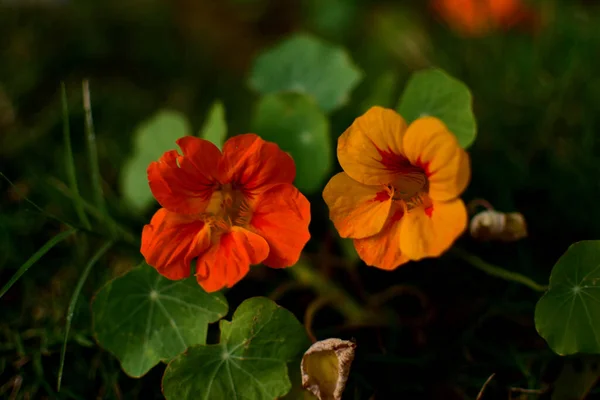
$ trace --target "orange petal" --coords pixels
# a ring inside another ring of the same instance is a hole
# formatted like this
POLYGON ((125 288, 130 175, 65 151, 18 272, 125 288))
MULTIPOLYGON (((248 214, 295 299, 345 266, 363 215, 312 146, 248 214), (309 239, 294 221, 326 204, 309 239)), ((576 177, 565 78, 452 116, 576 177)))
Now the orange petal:
POLYGON ((397 210, 382 231, 373 236, 361 239, 355 239, 353 242, 359 256, 367 265, 386 270, 392 270, 409 261, 408 255, 401 253, 400 238, 400 232, 403 219, 401 210, 397 210))
POLYGON ((198 258, 196 266, 196 277, 199 284, 208 293, 217 291, 225 287, 231 287, 243 278, 249 270, 250 265, 257 264, 263 261, 268 255, 269 251, 269 247, 266 241, 260 236, 254 233, 239 227, 233 227, 231 231, 223 234, 220 238, 219 242, 211 247, 211 249, 198 258))
POLYGON ((148 264, 156 268, 159 273, 168 278, 175 280, 182 279, 190 275, 190 265, 191 261, 206 250, 210 244, 210 227, 193 217, 174 213, 161 207, 154 215, 150 223, 143 228, 142 237, 141 252, 148 264))
POLYGON ((291 156, 283 151, 274 143, 265 141, 255 134, 241 134, 227 140, 223 147, 223 157, 220 167, 224 182, 238 184, 242 189, 253 192, 262 190, 265 185, 281 183, 292 183, 296 174, 295 165, 291 156))
POLYGON ((345 172, 334 175, 323 190, 323 197, 329 208, 330 218, 333 222, 341 237, 362 238, 374 235, 381 231, 388 217, 392 201, 389 190, 383 185, 370 186, 359 183, 351 178, 345 172))
POLYGON ((432 205, 426 209, 420 207, 413 209, 403 217, 400 232, 400 246, 403 252, 414 261, 427 257, 437 257, 447 250, 464 231, 467 225, 467 210, 461 198, 450 202, 440 202, 432 201, 432 205))
POLYGON ((404 153, 411 163, 422 168, 428 177, 429 185, 429 195, 433 200, 446 201, 458 197, 465 189, 470 179, 470 166, 468 154, 460 147, 456 138, 439 119, 432 117, 422 117, 413 122, 407 129, 403 139, 404 153))
POLYGON ((356 119, 350 127, 339 137, 337 152, 340 164, 344 170, 352 179, 367 185, 388 184, 396 180, 399 175, 409 172, 413 169, 403 155, 402 148, 402 138, 406 129, 406 124, 403 118, 393 110, 376 106, 371 108, 364 114, 356 119))
POLYGON ((150 187, 154 196, 161 205, 170 211, 183 214, 197 214, 203 212, 218 182, 218 163, 221 158, 221 154, 218 148, 208 141, 189 136, 176 141, 183 151, 183 157, 175 150, 166 152, 157 162, 152 162, 148 168, 148 178, 150 187))
POLYGON ((262 263, 273 268, 281 268, 294 265, 298 261, 301 252, 310 237, 308 227, 311 219, 310 210, 310 203, 292 184, 280 184, 272 187, 257 197, 252 218, 250 223, 251 229, 266 240, 270 248, 269 255, 262 263))

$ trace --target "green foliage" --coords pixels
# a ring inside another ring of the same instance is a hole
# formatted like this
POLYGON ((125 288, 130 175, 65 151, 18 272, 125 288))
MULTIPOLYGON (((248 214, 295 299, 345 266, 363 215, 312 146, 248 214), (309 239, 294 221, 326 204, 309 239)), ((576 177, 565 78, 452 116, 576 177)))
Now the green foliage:
MULTIPOLYGON (((186 353, 179 356, 169 363, 163 378, 163 393, 168 400, 207 399, 228 399, 243 398, 247 400, 271 400, 284 395, 290 390, 291 385, 286 364, 291 361, 308 348, 309 343, 302 326, 289 311, 282 308, 267 298, 255 297, 244 301, 235 312, 231 322, 220 320, 221 339, 219 344, 191 347, 186 353)), ((299 368, 299 364, 292 367, 299 368)))
POLYGON ((578 242, 570 246, 553 268, 550 279, 548 292, 539 301, 535 310, 535 323, 538 332, 548 343, 552 350, 561 355, 567 355, 577 353, 600 354, 600 329, 599 325, 600 317, 600 240, 594 240, 578 242))
POLYGON ((297 173, 295 183, 299 189, 308 192, 314 192, 320 188, 332 169, 332 156, 331 141, 328 121, 313 100, 305 95, 294 93, 283 93, 263 96, 258 104, 252 125, 252 130, 266 140, 275 142, 285 151, 290 152, 295 161, 297 173))
POLYGON ((148 184, 147 169, 150 163, 159 159, 165 151, 177 149, 176 140, 191 133, 191 128, 186 118, 178 112, 167 110, 161 110, 152 117, 138 125, 134 132, 134 139, 133 156, 124 164, 121 179, 121 190, 124 198, 131 207, 140 212, 144 211, 153 204, 153 196, 148 184))
POLYGON ((414 73, 407 84, 398 105, 397 110, 409 123, 424 115, 434 116, 442 120, 457 137, 460 144, 463 148, 468 148, 476 138, 476 122, 472 108, 472 96, 468 86, 439 69, 428 69, 414 73))
POLYGON ((225 116, 225 110, 222 102, 216 101, 211 107, 209 111, 204 124, 200 131, 199 136, 200 137, 209 141, 216 145, 221 150, 227 134, 227 126, 225 116))
POLYGON ((316 37, 304 34, 297 34, 266 51, 257 58, 253 66, 249 83, 251 87, 260 93, 265 94, 290 91, 308 94, 314 98, 323 111, 329 112, 344 105, 348 102, 350 93, 362 78, 362 73, 354 64, 345 50, 322 41, 316 37))
POLYGON ((148 265, 143 264, 125 275, 109 282, 97 294, 92 304, 95 337, 100 345, 114 354, 119 360, 124 371, 132 377, 141 377, 161 361, 167 361, 192 345, 205 343, 209 323, 215 322, 226 314, 228 306, 221 293, 206 294, 193 278, 175 281, 164 278, 148 265))

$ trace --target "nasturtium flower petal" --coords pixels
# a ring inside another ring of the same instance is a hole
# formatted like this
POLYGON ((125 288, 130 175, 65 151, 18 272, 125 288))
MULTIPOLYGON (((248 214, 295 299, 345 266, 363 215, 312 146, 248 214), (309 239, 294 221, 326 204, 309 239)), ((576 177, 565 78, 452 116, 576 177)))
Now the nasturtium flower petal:
POLYGON ((363 115, 357 118, 349 128, 339 137, 337 152, 339 162, 345 172, 353 179, 361 183, 369 185, 386 184, 396 179, 399 171, 386 163, 387 159, 392 155, 402 155, 402 139, 406 128, 406 124, 403 118, 393 110, 376 106, 371 108, 363 115))
POLYGON ((290 155, 281 150, 275 143, 268 142, 253 134, 244 134, 232 137, 223 145, 223 156, 220 166, 223 181, 232 181, 242 186, 245 190, 254 191, 264 188, 268 184, 287 183, 291 184, 295 178, 296 170, 294 162, 290 155))
POLYGON ((196 214, 204 211, 217 183, 218 171, 218 165, 221 158, 221 153, 218 148, 208 141, 192 137, 185 137, 177 141, 182 150, 183 156, 175 150, 166 152, 157 162, 152 162, 148 169, 148 178, 150 187, 154 196, 163 207, 173 212, 184 214, 196 214))
POLYGON ((432 201, 432 205, 427 208, 416 208, 405 214, 402 218, 400 233, 400 247, 405 254, 413 260, 418 260, 428 257, 437 257, 447 250, 458 236, 466 229, 468 217, 464 202, 459 199, 448 202, 440 202, 432 201))
POLYGON ((328 183, 323 192, 323 197, 329 208, 330 218, 333 222, 341 237, 363 238, 374 235, 381 231, 388 217, 392 201, 389 191, 382 185, 371 186, 362 184, 352 179, 346 173, 342 172, 335 175, 328 183))
POLYGON ((360 258, 369 266, 375 266, 381 269, 388 270, 392 270, 409 261, 409 257, 401 251, 400 242, 400 234, 402 223, 402 210, 395 210, 394 214, 383 229, 377 234, 372 236, 360 239, 354 239, 354 244, 360 258))
POLYGON ((198 282, 206 292, 210 293, 221 289, 225 287, 231 287, 244 277, 248 273, 250 265, 259 264, 269 255, 269 247, 265 239, 257 234, 245 229, 237 227, 233 227, 230 232, 224 233, 220 238, 218 244, 212 246, 208 251, 198 258, 196 268, 196 277, 198 282))
POLYGON ((266 240, 269 246, 269 255, 262 263, 273 268, 289 267, 297 263, 303 248, 310 238, 308 227, 311 218, 310 213, 310 205, 307 199, 292 184, 279 184, 273 186, 258 196, 250 224, 252 230, 257 233, 266 240))
POLYGON ((150 223, 143 228, 141 251, 149 265, 156 265, 159 272, 169 279, 176 280, 185 278, 190 275, 190 265, 191 261, 206 250, 210 244, 210 229, 208 225, 189 215, 173 213, 162 207, 155 214, 150 223))
POLYGON ((403 144, 404 154, 412 164, 420 167, 425 171, 429 184, 429 196, 433 199, 443 201, 454 199, 462 193, 466 187, 470 178, 470 171, 468 155, 459 145, 455 136, 450 132, 442 121, 434 117, 422 117, 410 124, 403 138, 403 144))

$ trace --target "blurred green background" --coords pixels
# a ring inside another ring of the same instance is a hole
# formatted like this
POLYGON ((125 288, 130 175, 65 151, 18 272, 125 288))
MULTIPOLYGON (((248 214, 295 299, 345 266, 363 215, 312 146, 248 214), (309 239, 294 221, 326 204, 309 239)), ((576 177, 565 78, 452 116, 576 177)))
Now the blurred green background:
MULTIPOLYGON (((485 198, 501 211, 521 211, 528 222, 529 238, 513 244, 480 244, 466 237, 457 243, 490 261, 546 282, 552 265, 573 241, 600 238, 600 142, 596 133, 600 128, 600 6, 593 1, 528 1, 542 21, 537 29, 498 30, 482 37, 464 37, 451 30, 425 1, 309 0, 144 0, 95 2, 79 0, 0 0, 0 170, 14 185, 0 178, 0 282, 5 283, 25 260, 63 227, 23 200, 23 194, 54 216, 75 221, 73 206, 61 190, 66 179, 61 119, 60 81, 66 82, 76 165, 82 196, 92 198, 84 137, 81 80, 89 79, 103 188, 111 214, 137 236, 156 208, 138 213, 123 200, 121 183, 123 167, 133 154, 135 127, 163 109, 178 111, 188 118, 192 135, 201 129, 215 100, 223 102, 229 136, 250 131, 255 125, 254 114, 259 96, 247 83, 257 55, 294 33, 304 32, 346 49, 363 78, 343 106, 328 114, 331 137, 327 154, 335 161, 335 139, 372 104, 395 107, 408 77, 415 70, 436 65, 466 83, 472 91, 479 135, 471 149, 472 181, 464 199, 485 198)), ((338 331, 334 316, 326 313, 313 324, 317 336, 355 337, 361 344, 346 393, 355 399, 436 398, 473 398, 491 372, 498 372, 488 398, 506 398, 506 386, 541 387, 545 372, 557 361, 533 327, 533 307, 539 295, 519 286, 497 281, 449 257, 409 265, 390 273, 359 265, 351 275, 323 264, 322 268, 351 289, 355 283, 343 281, 352 275, 370 294, 383 290, 393 282, 414 285, 427 298, 432 317, 419 323, 402 320, 388 329, 338 331)), ((127 270, 140 259, 137 247, 123 243, 114 248, 86 282, 74 321, 61 394, 54 392, 66 310, 73 288, 97 238, 92 237, 67 240, 42 259, 0 301, 0 395, 7 398, 142 399, 160 398, 161 365, 138 381, 123 375, 116 360, 93 343, 88 301, 104 281, 127 270)), ((314 212, 308 253, 341 252, 339 246, 326 244, 336 239, 319 193, 326 181, 309 194, 314 212)), ((231 311, 246 297, 269 294, 289 277, 260 267, 227 294, 231 311)), ((288 293, 277 301, 301 317, 311 296, 309 291, 288 293)), ((425 313, 421 305, 412 298, 398 298, 396 309, 407 318, 425 313)))

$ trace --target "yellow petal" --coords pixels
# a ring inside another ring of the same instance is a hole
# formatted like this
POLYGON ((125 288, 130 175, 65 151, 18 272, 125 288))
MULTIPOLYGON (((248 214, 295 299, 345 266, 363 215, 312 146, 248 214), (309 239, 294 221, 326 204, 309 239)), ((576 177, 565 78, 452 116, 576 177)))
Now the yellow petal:
POLYGON ((376 235, 362 239, 355 239, 354 244, 359 256, 367 265, 386 270, 393 270, 410 260, 408 256, 401 251, 401 241, 400 237, 401 227, 403 223, 402 210, 396 210, 383 230, 376 235))
POLYGON ((383 186, 369 186, 357 182, 343 172, 337 174, 329 181, 324 190, 323 197, 330 210, 330 218, 333 222, 341 237, 361 238, 373 235, 381 231, 388 216, 392 201, 390 194, 387 188, 383 186))
POLYGON ((439 119, 432 117, 422 117, 413 122, 407 129, 403 139, 403 149, 406 156, 413 165, 423 168, 428 178, 429 184, 429 195, 433 200, 444 201, 451 200, 459 196, 465 189, 470 179, 470 164, 468 154, 460 147, 456 138, 439 119))
POLYGON ((400 226, 400 247, 403 253, 413 260, 419 260, 426 257, 437 257, 447 250, 466 228, 467 224, 467 213, 466 208, 462 200, 458 199, 450 202, 440 202, 432 201, 432 205, 427 209, 420 207, 413 209, 403 217, 400 226))
POLYGON ((375 106, 371 108, 364 114, 356 119, 350 127, 339 137, 337 153, 340 164, 346 173, 352 178, 361 183, 369 185, 388 184, 394 180, 398 173, 388 164, 396 162, 395 157, 402 155, 402 138, 406 128, 406 124, 403 118, 393 110, 375 106))

